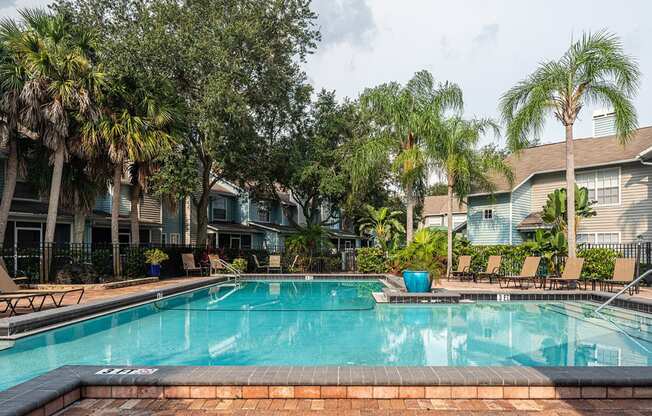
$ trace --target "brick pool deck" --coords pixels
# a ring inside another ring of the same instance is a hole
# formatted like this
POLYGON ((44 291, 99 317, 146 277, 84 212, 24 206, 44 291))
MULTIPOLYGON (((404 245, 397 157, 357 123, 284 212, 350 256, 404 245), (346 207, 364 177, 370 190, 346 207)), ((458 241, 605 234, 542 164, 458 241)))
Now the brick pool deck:
POLYGON ((83 416, 92 415, 103 416, 124 415, 128 416, 201 415, 231 415, 236 416, 255 415, 268 416, 323 415, 368 416, 385 415, 389 416, 422 415, 534 415, 563 416, 586 415, 621 415, 640 416, 652 414, 652 400, 631 400, 627 401, 609 400, 492 400, 402 399, 256 399, 216 400, 206 399, 166 400, 144 399, 84 399, 63 410, 61 416, 83 416))

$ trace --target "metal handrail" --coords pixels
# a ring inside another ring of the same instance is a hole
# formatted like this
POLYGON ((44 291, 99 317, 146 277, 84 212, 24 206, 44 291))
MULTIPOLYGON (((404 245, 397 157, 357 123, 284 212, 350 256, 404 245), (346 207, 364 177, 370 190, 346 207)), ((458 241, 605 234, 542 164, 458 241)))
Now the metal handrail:
POLYGON ((624 293, 641 280, 646 277, 652 273, 652 269, 650 269, 628 284, 621 290, 595 309, 593 313, 598 314, 601 310, 612 302, 617 298, 624 293))
POLYGON ((241 272, 237 269, 235 268, 229 263, 220 258, 219 257, 218 261, 222 266, 235 276, 235 282, 237 283, 239 279, 241 276, 241 272))

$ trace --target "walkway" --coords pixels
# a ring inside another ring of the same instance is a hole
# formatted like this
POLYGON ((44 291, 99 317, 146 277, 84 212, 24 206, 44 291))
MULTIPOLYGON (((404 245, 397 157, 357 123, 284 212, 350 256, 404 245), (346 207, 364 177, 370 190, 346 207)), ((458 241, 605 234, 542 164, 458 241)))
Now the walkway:
POLYGON ((101 416, 118 415, 133 416, 150 415, 154 416, 187 415, 197 416, 204 415, 269 415, 295 416, 302 415, 389 416, 420 415, 474 415, 537 415, 560 416, 589 415, 593 416, 608 415, 614 416, 619 415, 640 416, 652 414, 652 400, 466 400, 351 400, 347 399, 313 400, 205 400, 201 399, 179 400, 158 400, 136 399, 129 400, 109 399, 84 399, 61 412, 60 416, 79 416, 92 415, 101 416))

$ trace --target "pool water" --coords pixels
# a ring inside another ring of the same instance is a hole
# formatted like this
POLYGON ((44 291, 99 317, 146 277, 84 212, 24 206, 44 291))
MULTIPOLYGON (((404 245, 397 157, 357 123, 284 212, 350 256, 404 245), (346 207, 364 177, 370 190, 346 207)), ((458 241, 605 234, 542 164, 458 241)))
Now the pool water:
POLYGON ((579 302, 489 302, 468 304, 399 306, 375 304, 370 292, 383 290, 378 281, 285 281, 243 282, 239 288, 225 286, 206 288, 165 300, 71 325, 18 340, 13 348, 0 351, 0 391, 65 364, 120 365, 306 365, 487 366, 649 366, 652 358, 651 316, 614 308, 605 311, 612 322, 584 316, 596 304, 579 302))

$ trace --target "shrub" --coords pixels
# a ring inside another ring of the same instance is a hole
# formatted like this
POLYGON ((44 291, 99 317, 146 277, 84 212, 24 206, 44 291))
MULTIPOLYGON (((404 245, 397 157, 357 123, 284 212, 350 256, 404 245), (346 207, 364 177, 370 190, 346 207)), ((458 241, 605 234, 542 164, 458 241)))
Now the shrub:
POLYGON ((246 259, 240 257, 235 259, 232 263, 233 268, 234 268, 240 272, 245 272, 247 269, 248 264, 246 259))
POLYGON ((162 264, 163 261, 168 261, 169 257, 166 253, 159 249, 152 249, 145 251, 144 255, 147 264, 158 265, 162 264))
POLYGON ((619 255, 616 251, 606 248, 590 248, 586 249, 580 249, 578 252, 578 257, 585 258, 582 271, 582 277, 598 279, 610 279, 613 274, 614 264, 616 259, 619 255))
POLYGON ((358 248, 356 252, 357 269, 359 272, 366 273, 383 273, 387 272, 387 264, 385 255, 382 249, 377 247, 358 248))

